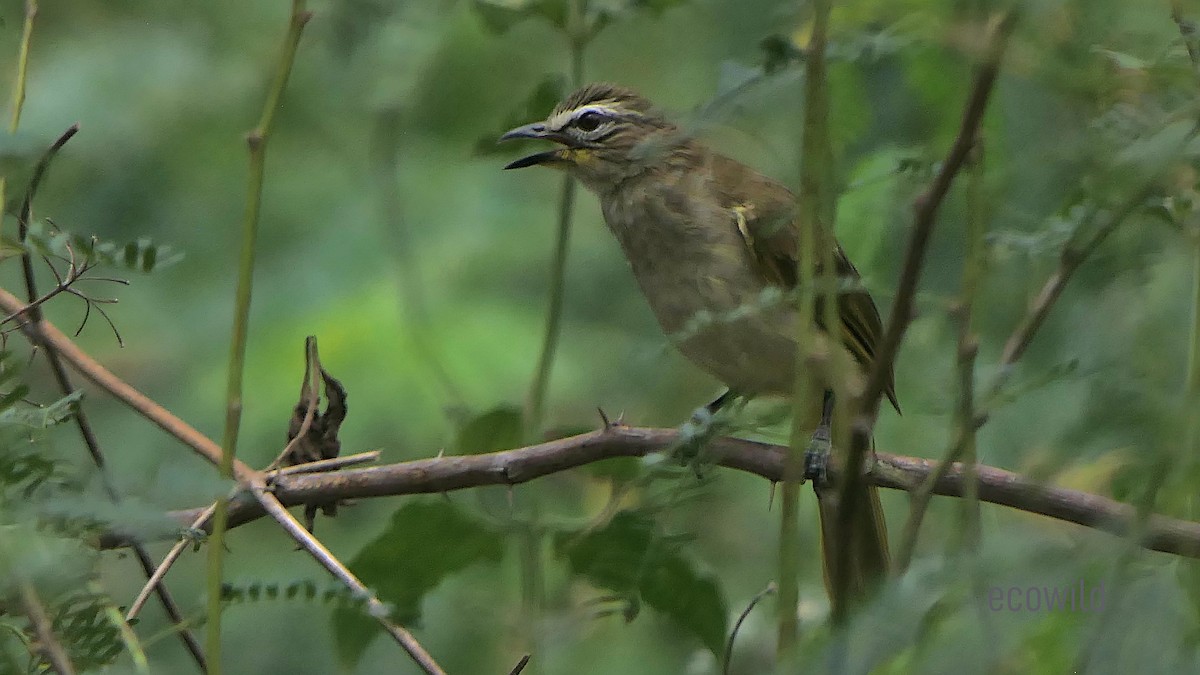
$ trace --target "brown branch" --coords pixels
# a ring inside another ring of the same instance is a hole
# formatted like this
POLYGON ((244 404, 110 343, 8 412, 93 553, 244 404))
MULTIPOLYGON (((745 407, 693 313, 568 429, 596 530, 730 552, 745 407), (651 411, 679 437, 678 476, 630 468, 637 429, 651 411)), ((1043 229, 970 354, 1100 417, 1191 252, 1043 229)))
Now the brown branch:
POLYGON ((912 317, 917 285, 938 211, 954 179, 966 162, 974 146, 988 101, 998 74, 1007 39, 1015 27, 1017 15, 1013 10, 1002 17, 994 30, 987 55, 976 77, 964 111, 960 129, 939 171, 928 188, 914 202, 914 219, 895 300, 882 341, 873 364, 863 398, 864 404, 862 414, 870 413, 872 419, 876 412, 897 352, 912 317))
MULTIPOLYGON (((34 321, 22 311, 22 302, 0 288, 0 310, 20 313, 21 329, 32 342, 60 354, 85 377, 117 398, 216 465, 221 466, 222 452, 220 446, 110 372, 84 352, 51 324, 43 320, 34 321)), ((435 675, 443 672, 413 636, 401 627, 388 621, 381 610, 383 606, 325 547, 291 516, 273 494, 266 490, 264 475, 234 458, 232 466, 234 474, 240 483, 249 487, 260 507, 271 514, 289 534, 335 576, 357 593, 366 594, 372 614, 426 672, 435 675)), ((155 571, 152 565, 148 573, 155 571)))
MULTIPOLYGON (((221 464, 221 448, 216 443, 119 378, 89 356, 52 324, 39 318, 35 319, 22 312, 25 305, 16 297, 0 288, 0 309, 8 313, 20 313, 19 321, 23 332, 31 342, 59 355, 74 369, 90 381, 133 409, 217 467, 221 464)), ((257 474, 254 470, 240 461, 234 460, 234 474, 242 483, 257 474)))
MULTIPOLYGON (((126 611, 125 620, 130 621, 136 618, 148 598, 151 589, 155 588, 173 564, 192 541, 183 536, 168 552, 150 576, 147 582, 126 611)), ((379 450, 349 456, 316 461, 284 468, 278 471, 277 475, 300 474, 334 470, 363 463, 370 463, 378 460, 379 450)), ((187 527, 190 531, 204 529, 216 508, 215 503, 203 509, 187 527)))
POLYGON ((284 528, 286 532, 336 578, 349 588, 357 598, 364 598, 367 614, 375 619, 428 675, 446 675, 443 670, 409 631, 389 619, 387 606, 294 517, 286 509, 273 493, 267 490, 264 480, 258 477, 251 486, 252 492, 258 504, 284 528))
MULTIPOLYGON (((602 460, 620 457, 638 457, 672 448, 680 441, 676 431, 665 429, 614 427, 514 450, 467 456, 447 456, 333 473, 279 476, 273 493, 288 507, 312 501, 439 493, 488 485, 514 485, 602 460)), ((1133 506, 1088 493, 1046 485, 1000 468, 978 466, 979 500, 1119 535, 1127 534, 1136 517, 1133 506)), ((787 448, 782 446, 734 438, 718 438, 710 446, 715 461, 722 466, 757 475, 776 483, 782 479, 787 448)), ((1145 548, 1200 559, 1200 523, 1153 515, 1138 543, 1145 548)), ((880 453, 865 477, 873 485, 912 492, 936 469, 937 461, 880 453)), ((242 525, 265 515, 261 507, 245 494, 230 503, 230 526, 242 525)), ((956 464, 933 486, 933 494, 957 497, 964 495, 965 477, 963 466, 956 464)), ((99 545, 107 549, 127 545, 130 538, 116 531, 102 535, 99 545)), ((182 523, 192 523, 201 509, 170 512, 170 517, 182 523)), ((835 481, 844 475, 844 468, 833 463, 828 470, 835 481)))
MULTIPOLYGON (((857 413, 851 428, 852 439, 846 461, 846 479, 840 488, 838 531, 848 532, 865 508, 866 496, 863 492, 863 469, 881 399, 892 372, 895 359, 912 318, 917 286, 939 209, 958 173, 967 162, 975 145, 991 93, 994 87, 1009 38, 1016 25, 1018 14, 1014 8, 1000 16, 990 33, 987 49, 965 106, 959 131, 941 167, 926 191, 917 197, 913 205, 914 217, 896 296, 883 336, 869 373, 864 393, 854 407, 857 413)), ((833 575, 834 595, 843 594, 849 584, 852 548, 848 539, 837 546, 833 575)))
MULTIPOLYGON (((181 537, 179 541, 172 547, 149 576, 147 581, 126 612, 124 620, 131 623, 139 614, 153 589, 160 587, 160 582, 188 545, 192 544, 191 538, 181 537)), ((213 503, 206 508, 186 527, 190 530, 201 529, 207 525, 215 510, 217 504, 213 503)))

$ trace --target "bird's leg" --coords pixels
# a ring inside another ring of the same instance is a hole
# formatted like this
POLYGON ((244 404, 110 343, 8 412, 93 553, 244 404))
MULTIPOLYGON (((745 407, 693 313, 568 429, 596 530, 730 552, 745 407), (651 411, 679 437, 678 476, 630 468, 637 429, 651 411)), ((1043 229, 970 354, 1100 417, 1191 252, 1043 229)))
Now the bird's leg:
POLYGON ((805 463, 804 478, 816 482, 819 486, 827 481, 827 472, 829 456, 831 448, 831 421, 834 404, 834 396, 832 390, 824 390, 822 411, 820 423, 812 436, 804 457, 805 463))
POLYGON ((710 414, 714 415, 727 404, 737 396, 733 389, 727 389, 727 390, 707 405, 705 407, 710 414))
POLYGON ((736 391, 729 389, 706 405, 695 409, 688 420, 680 428, 680 443, 676 450, 676 454, 683 464, 691 466, 696 473, 697 477, 701 477, 704 460, 701 452, 712 438, 722 432, 724 425, 717 420, 717 413, 739 396, 736 391))

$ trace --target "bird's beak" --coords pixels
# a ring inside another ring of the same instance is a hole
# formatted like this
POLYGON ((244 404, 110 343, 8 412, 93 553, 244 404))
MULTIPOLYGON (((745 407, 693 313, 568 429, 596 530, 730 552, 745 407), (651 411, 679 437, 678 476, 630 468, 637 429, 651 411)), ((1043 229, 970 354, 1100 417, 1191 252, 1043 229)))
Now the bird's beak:
MULTIPOLYGON (((556 133, 548 131, 544 122, 537 122, 515 128, 503 134, 497 141, 502 142, 515 139, 539 139, 550 140, 561 143, 565 143, 565 139, 556 133)), ((517 169, 542 164, 557 164, 567 161, 563 149, 556 149, 533 154, 514 161, 505 166, 504 169, 517 169)))

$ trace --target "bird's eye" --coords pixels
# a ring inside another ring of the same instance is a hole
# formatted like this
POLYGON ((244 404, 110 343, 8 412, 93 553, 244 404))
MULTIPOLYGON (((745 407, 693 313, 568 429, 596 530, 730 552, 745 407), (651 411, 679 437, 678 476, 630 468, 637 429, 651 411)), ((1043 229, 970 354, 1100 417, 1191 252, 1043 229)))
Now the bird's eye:
POLYGON ((573 126, 584 132, 592 132, 599 128, 605 118, 599 113, 589 111, 579 116, 574 122, 573 126))

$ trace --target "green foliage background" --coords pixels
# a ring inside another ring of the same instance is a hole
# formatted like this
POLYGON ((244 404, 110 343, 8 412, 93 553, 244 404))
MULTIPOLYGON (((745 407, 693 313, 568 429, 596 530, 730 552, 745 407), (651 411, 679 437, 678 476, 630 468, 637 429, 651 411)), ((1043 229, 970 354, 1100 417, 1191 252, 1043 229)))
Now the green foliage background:
MULTIPOLYGON (((480 152, 512 119, 527 116, 530 92, 568 69, 567 44, 551 21, 525 14, 557 3, 345 0, 315 3, 269 148, 239 457, 259 467, 280 451, 301 375, 304 335, 318 335, 323 362, 350 392, 343 452, 381 448, 386 462, 518 445, 522 434, 506 412, 523 403, 541 340, 559 178, 547 172, 501 172, 506 155, 480 152)), ((1184 380, 1192 315, 1197 143, 1185 140, 1200 89, 1166 3, 1113 0, 1028 1, 985 125, 989 269, 978 305, 981 383, 991 382, 1001 345, 1090 208, 1109 213, 1164 167, 1163 179, 1080 271, 1009 382, 980 437, 980 461, 1132 502, 1145 499, 1157 460, 1171 463, 1154 508, 1195 518, 1196 455, 1185 439, 1184 380)), ((73 121, 83 127, 54 164, 35 211, 68 231, 123 242, 149 236, 186 256, 125 289, 111 312, 127 344, 121 349, 100 320, 88 323, 78 342, 117 373, 213 438, 219 435, 246 161, 243 133, 253 125, 286 22, 288 2, 81 1, 42 4, 34 39, 22 132, 6 142, 6 156, 45 146, 73 121)), ((663 478, 642 466, 626 485, 623 470, 572 471, 508 491, 480 490, 440 498, 364 500, 316 529, 333 551, 387 576, 444 564, 450 572, 414 605, 418 637, 451 673, 504 672, 521 656, 520 637, 533 630, 541 673, 715 673, 713 625, 688 623, 715 610, 671 609, 585 553, 610 541, 640 541, 646 518, 669 549, 647 556, 687 593, 716 584, 727 624, 775 575, 777 525, 764 481, 726 471, 663 478), (521 612, 519 537, 504 528, 535 504, 556 538, 542 538, 547 611, 531 628, 521 612), (422 510, 479 521, 472 549, 453 554, 453 540, 389 550, 380 535, 422 510), (615 483, 622 485, 626 513, 589 531, 615 483)), ((956 502, 935 501, 912 574, 864 611, 852 630, 845 672, 1066 672, 1084 662, 1102 672, 1182 672, 1196 669, 1198 566, 1169 556, 1133 552, 1117 538, 984 506, 984 550, 977 562, 944 555, 960 530, 956 502), (1110 591, 1105 612, 986 612, 987 588, 1070 586, 1081 582, 1110 591)), ((838 235, 887 312, 911 205, 956 131, 979 38, 966 20, 975 3, 958 0, 844 0, 833 14, 832 121, 840 184, 838 235)), ((649 95, 725 150, 788 182, 797 175, 800 80, 792 52, 807 36, 805 4, 772 0, 596 2, 607 23, 585 52, 585 79, 617 81, 649 95), (738 88, 768 61, 774 74, 738 88)), ((546 424, 563 432, 595 427, 597 405, 637 425, 676 426, 720 388, 667 348, 589 194, 580 196, 566 283, 565 326, 548 398, 546 424)), ((881 451, 938 457, 950 438, 956 390, 950 306, 958 290, 965 213, 959 190, 942 211, 913 325, 896 367, 903 417, 884 413, 876 440, 881 451)), ((393 643, 377 639, 343 667, 334 638, 355 618, 318 604, 277 601, 234 605, 227 611, 225 658, 231 672, 417 672, 393 643)), ((114 402, 89 390, 84 399, 128 504, 121 519, 199 505, 222 491, 215 471, 114 402)), ((231 532, 226 577, 235 584, 325 577, 271 522, 258 522, 231 532)), ((829 666, 814 503, 807 496, 802 611, 807 669, 829 666)), ((734 672, 768 672, 773 656, 772 612, 760 607, 741 630, 734 672)), ((127 604, 142 584, 130 561, 109 552, 98 562, 103 584, 117 604, 127 604)), ((189 612, 201 609, 203 556, 188 553, 167 579, 189 612)), ((21 2, 1 0, 0 73, 9 87, 21 28, 21 2)), ((154 672, 189 672, 178 642, 162 638, 147 648, 154 672)), ((90 474, 71 427, 63 424, 39 441, 90 474)), ((34 401, 58 400, 40 359, 26 373, 34 401)), ((60 297, 47 312, 64 330, 77 325, 82 306, 60 297)), ((906 512, 904 496, 885 495, 895 537, 906 512)), ((166 625, 152 603, 137 630, 144 639, 166 625)), ((19 290, 16 264, 4 264, 0 283, 19 290)))

